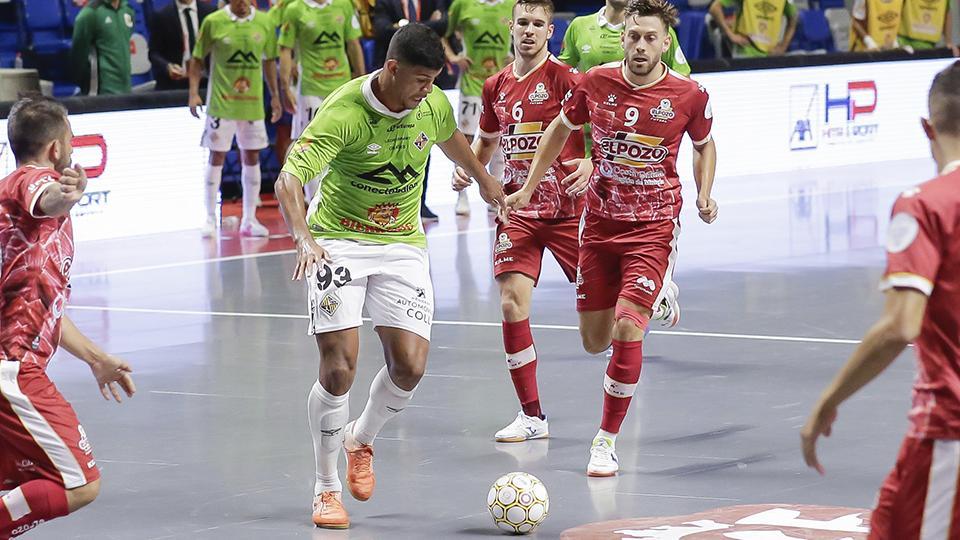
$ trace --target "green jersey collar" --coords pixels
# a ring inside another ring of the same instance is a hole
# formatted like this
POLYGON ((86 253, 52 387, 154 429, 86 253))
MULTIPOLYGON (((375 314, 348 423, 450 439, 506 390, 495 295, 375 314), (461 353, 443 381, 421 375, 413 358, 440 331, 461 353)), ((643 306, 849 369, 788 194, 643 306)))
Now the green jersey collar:
POLYGON ((412 109, 405 110, 398 113, 390 110, 378 99, 373 91, 372 86, 373 81, 383 69, 379 69, 368 76, 362 84, 362 95, 369 106, 377 112, 385 116, 396 119, 402 119, 410 113, 412 109))
POLYGON ((601 28, 606 27, 612 30, 622 30, 624 26, 623 22, 617 25, 612 24, 608 21, 604 15, 606 5, 598 11, 597 16, 597 20, 598 24, 601 28))
POLYGON ((332 0, 325 0, 321 2, 318 2, 314 0, 303 0, 304 3, 309 7, 318 9, 322 8, 327 7, 332 4, 332 0))
POLYGON ((224 8, 233 22, 249 22, 253 20, 256 14, 256 10, 252 5, 250 8, 250 13, 247 17, 241 18, 234 14, 230 8, 228 3, 224 8))

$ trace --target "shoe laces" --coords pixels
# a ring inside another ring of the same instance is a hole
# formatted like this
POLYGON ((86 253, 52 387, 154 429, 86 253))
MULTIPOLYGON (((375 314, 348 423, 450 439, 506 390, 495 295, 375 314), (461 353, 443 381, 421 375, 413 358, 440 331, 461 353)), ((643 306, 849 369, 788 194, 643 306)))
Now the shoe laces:
POLYGON ((612 460, 613 449, 607 439, 599 438, 594 441, 590 451, 591 456, 608 460, 612 460))
POLYGON ((342 505, 336 493, 331 491, 321 493, 320 498, 320 508, 323 510, 328 510, 332 507, 337 507, 342 505))
POLYGON ((358 473, 366 475, 371 473, 372 469, 372 461, 373 453, 372 448, 368 445, 362 445, 358 448, 350 453, 354 454, 355 462, 355 469, 358 473))

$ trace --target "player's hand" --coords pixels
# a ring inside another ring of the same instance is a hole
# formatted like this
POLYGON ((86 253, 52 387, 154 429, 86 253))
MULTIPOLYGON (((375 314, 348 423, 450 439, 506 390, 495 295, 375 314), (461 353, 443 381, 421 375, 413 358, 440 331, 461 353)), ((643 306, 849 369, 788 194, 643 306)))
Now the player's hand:
POLYGON ((296 114, 297 100, 297 95, 295 91, 291 87, 287 87, 282 93, 283 99, 283 104, 284 108, 288 113, 292 114, 296 114))
POLYGON ((788 45, 787 43, 779 43, 771 49, 770 54, 771 56, 775 56, 784 55, 786 52, 788 45))
POLYGON ((501 222, 505 224, 509 224, 509 215, 512 209, 505 203, 505 196, 502 185, 491 176, 487 175, 489 177, 487 181, 478 182, 479 191, 483 200, 489 204, 494 205, 498 208, 498 216, 501 222))
POLYGON ((563 165, 568 167, 575 166, 574 172, 561 180, 561 184, 566 187, 565 193, 569 196, 575 197, 579 197, 586 191, 593 173, 593 166, 590 158, 582 158, 563 162, 563 165))
POLYGON ((750 44, 749 38, 741 34, 733 32, 728 36, 731 42, 736 45, 741 46, 746 46, 750 44))
POLYGON ((182 80, 187 78, 187 73, 180 65, 170 62, 167 67, 168 76, 173 80, 182 80))
POLYGON ((825 474, 825 470, 818 460, 816 449, 817 440, 820 436, 829 437, 832 432, 832 425, 837 417, 837 409, 833 407, 828 407, 819 403, 801 431, 802 450, 805 462, 810 467, 818 471, 821 475, 825 474))
POLYGON ((96 379, 102 395, 108 402, 112 396, 115 401, 122 402, 120 389, 130 398, 135 394, 136 388, 131 376, 132 368, 120 358, 108 354, 89 364, 96 379))
POLYGON ((62 196, 72 204, 78 202, 82 197, 87 185, 87 177, 84 169, 75 163, 72 167, 64 169, 59 181, 62 196))
POLYGON ((194 117, 199 118, 198 108, 202 108, 203 104, 203 101, 199 94, 191 94, 188 99, 188 105, 191 113, 194 117))
POLYGON ((454 191, 459 192, 467 188, 474 183, 473 181, 469 176, 461 167, 457 166, 452 179, 452 187, 454 191))
POLYGON ((429 20, 433 22, 441 20, 443 16, 442 12, 439 10, 435 10, 431 15, 429 20))
POLYGON ((520 210, 529 205, 532 197, 532 192, 525 189, 522 189, 513 193, 506 197, 505 203, 507 207, 514 211, 520 210))
POLYGON ((947 42, 945 45, 949 50, 950 48, 951 54, 955 57, 960 57, 960 49, 956 44, 951 42, 947 42))
POLYGON ((282 117, 283 111, 280 98, 276 95, 273 95, 271 99, 271 123, 277 123, 280 119, 282 117))
POLYGON ((709 224, 713 223, 717 218, 718 212, 718 207, 716 202, 711 198, 697 198, 697 205, 700 217, 705 223, 709 224))
POLYGON ((471 60, 464 54, 462 53, 450 59, 451 64, 458 66, 461 72, 464 72, 468 70, 472 64, 472 60, 471 60))
POLYGON ((296 241, 297 251, 297 265, 293 275, 292 280, 296 281, 304 278, 309 270, 321 261, 331 261, 329 254, 317 243, 313 237, 307 236, 296 241))

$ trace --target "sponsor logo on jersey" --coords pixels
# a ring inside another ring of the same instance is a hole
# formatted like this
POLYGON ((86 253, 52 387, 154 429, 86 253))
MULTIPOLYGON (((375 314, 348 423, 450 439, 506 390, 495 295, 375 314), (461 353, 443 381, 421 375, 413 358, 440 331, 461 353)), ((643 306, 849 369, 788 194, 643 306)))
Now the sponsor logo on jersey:
POLYGON ((575 286, 578 288, 583 285, 584 281, 581 270, 582 269, 578 266, 576 270, 575 286))
POLYGON ((543 133, 542 122, 527 122, 523 123, 512 124, 508 126, 508 134, 501 137, 500 143, 502 151, 508 160, 532 160, 537 149, 543 133))
POLYGON ((396 226, 399 217, 400 209, 398 203, 382 203, 374 206, 368 209, 368 218, 381 227, 387 228, 391 228, 396 226))
POLYGON ((403 185, 417 178, 419 174, 412 166, 408 165, 403 169, 399 169, 391 163, 389 163, 374 170, 356 175, 360 178, 376 184, 386 185, 390 185, 395 182, 403 185))
POLYGON ((754 4, 757 9, 763 16, 767 17, 771 17, 778 9, 773 3, 765 0, 754 4))
POLYGON ((612 137, 603 138, 600 142, 600 147, 604 159, 617 163, 637 167, 644 167, 649 165, 662 163, 669 155, 669 149, 662 145, 663 138, 624 132, 618 132, 612 137))
POLYGON ((581 51, 584 53, 588 53, 592 50, 592 46, 589 44, 585 44, 581 47, 581 51))
POLYGON ((339 45, 342 43, 342 39, 339 33, 335 31, 329 32, 325 31, 321 31, 317 37, 313 42, 313 45, 322 46, 330 46, 339 45))
POLYGON ((419 135, 413 142, 414 146, 422 152, 427 145, 429 141, 428 137, 425 133, 421 131, 419 135))
POLYGON ((416 287, 415 289, 416 293, 418 299, 425 299, 426 297, 426 291, 424 288, 420 287, 416 287))
POLYGON ((333 316, 341 305, 341 300, 332 292, 325 295, 322 299, 318 307, 322 311, 329 317, 333 316))
POLYGON ((78 432, 80 436, 78 443, 79 449, 83 451, 85 455, 90 455, 92 451, 92 447, 89 442, 84 429, 82 426, 78 426, 78 432))
POLYGON ((535 89, 528 97, 530 103, 536 105, 542 104, 549 99, 550 96, 546 88, 544 83, 540 82, 542 83, 538 83, 535 89))
POLYGON ((513 244, 509 237, 507 233, 503 232, 498 235, 498 240, 494 248, 495 254, 499 254, 504 252, 512 248, 513 244))
POLYGON ((640 275, 635 282, 635 286, 639 288, 648 294, 652 294, 656 290, 656 286, 655 282, 648 278, 644 275, 640 275))
POLYGON ((658 107, 652 108, 650 110, 651 119, 655 121, 665 123, 671 120, 675 117, 675 113, 672 107, 672 102, 668 99, 662 99, 658 107))
MULTIPOLYGON (((336 57, 331 57, 324 60, 323 65, 324 69, 328 71, 337 71, 341 66, 340 62, 336 57)), ((315 74, 320 78, 327 78, 331 76, 327 74, 315 74)), ((338 77, 338 74, 333 75, 338 77)))
POLYGON ((28 187, 28 192, 31 194, 35 193, 40 187, 46 184, 54 181, 51 175, 45 175, 32 182, 28 187))
POLYGON ((251 51, 236 50, 228 59, 226 63, 230 66, 235 66, 239 65, 244 66, 259 66, 260 64, 259 57, 251 51))
POLYGON ((370 155, 377 155, 380 151, 382 148, 382 146, 375 143, 374 143, 367 146, 367 154, 370 155))
POLYGON ((234 91, 241 94, 245 94, 251 87, 251 82, 249 78, 245 77, 240 77, 235 80, 232 86, 234 91))
POLYGON ((72 266, 72 257, 66 257, 61 263, 60 269, 61 273, 65 278, 69 278, 70 273, 72 266))
POLYGON ((609 106, 616 106, 617 104, 617 95, 615 94, 609 94, 606 99, 605 104, 609 106))
POLYGON ((502 36, 498 34, 487 31, 484 31, 474 42, 475 45, 491 45, 504 46, 505 42, 502 36))

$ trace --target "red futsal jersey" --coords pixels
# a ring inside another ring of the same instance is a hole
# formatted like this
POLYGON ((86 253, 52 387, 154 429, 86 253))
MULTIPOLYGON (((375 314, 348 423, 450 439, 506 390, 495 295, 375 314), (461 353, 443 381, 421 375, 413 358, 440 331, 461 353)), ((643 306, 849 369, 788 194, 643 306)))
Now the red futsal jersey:
POLYGON ((43 191, 47 189, 59 189, 59 173, 51 169, 32 166, 22 166, 0 182, 0 254, 2 258, 0 269, 0 360, 17 360, 36 363, 45 369, 59 342, 61 320, 69 295, 69 276, 74 253, 72 226, 69 216, 52 218, 38 215, 37 204, 43 191))
POLYGON ((941 176, 904 192, 894 204, 887 240, 888 264, 880 289, 899 287, 916 289, 929 297, 920 334, 915 344, 918 361, 918 371, 913 390, 913 404, 910 414, 911 426, 908 437, 934 439, 960 439, 960 160, 949 165, 941 176))
POLYGON ((681 207, 681 187, 676 167, 676 158, 682 137, 686 132, 697 145, 707 143, 711 138, 712 116, 709 97, 705 89, 696 82, 667 69, 658 80, 643 86, 636 86, 626 80, 623 61, 595 67, 585 74, 563 106, 562 119, 569 128, 577 128, 589 122, 592 126, 592 157, 595 169, 586 196, 586 211, 604 218, 621 221, 658 221, 678 218, 681 207))
MULTIPOLYGON (((533 158, 544 131, 560 112, 562 99, 575 87, 578 77, 577 71, 550 55, 524 77, 516 76, 513 62, 485 82, 482 95, 482 110, 479 127, 481 137, 490 138, 499 137, 505 164, 503 183, 508 194, 518 191, 526 181, 533 158)), ((557 160, 548 169, 526 208, 514 212, 520 216, 539 219, 578 217, 582 210, 582 200, 567 195, 560 181, 574 171, 575 167, 562 165, 566 161, 583 158, 585 153, 582 135, 578 133, 570 136, 557 160)))

